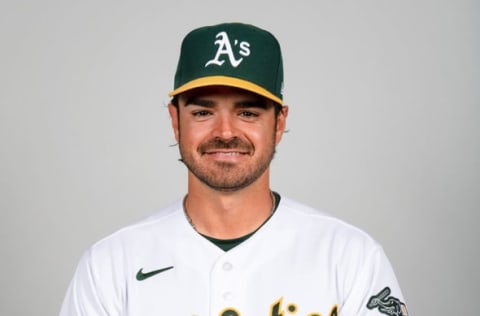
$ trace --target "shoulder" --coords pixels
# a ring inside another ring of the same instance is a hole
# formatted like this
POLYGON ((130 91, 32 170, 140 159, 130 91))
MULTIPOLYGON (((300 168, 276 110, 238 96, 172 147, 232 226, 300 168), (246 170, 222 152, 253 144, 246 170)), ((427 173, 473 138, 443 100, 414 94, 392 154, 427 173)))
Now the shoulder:
POLYGON ((132 247, 141 247, 141 245, 148 245, 162 237, 166 239, 174 234, 179 234, 179 229, 184 226, 188 228, 185 223, 182 205, 180 199, 169 205, 134 223, 119 229, 96 242, 89 248, 89 252, 93 254, 97 253, 112 252, 117 252, 124 251, 132 247))
POLYGON ((304 236, 305 240, 311 240, 307 243, 321 242, 324 246, 326 242, 334 245, 338 250, 348 248, 350 252, 354 248, 364 251, 375 251, 382 247, 372 236, 362 229, 351 224, 327 212, 312 207, 297 201, 282 196, 282 199, 278 209, 278 221, 285 231, 291 231, 297 236, 304 236))
POLYGON ((284 216, 294 220, 312 222, 316 225, 325 225, 337 229, 343 229, 361 234, 366 234, 363 230, 343 220, 328 212, 321 209, 315 208, 295 200, 282 196, 281 203, 280 201, 279 208, 284 216))

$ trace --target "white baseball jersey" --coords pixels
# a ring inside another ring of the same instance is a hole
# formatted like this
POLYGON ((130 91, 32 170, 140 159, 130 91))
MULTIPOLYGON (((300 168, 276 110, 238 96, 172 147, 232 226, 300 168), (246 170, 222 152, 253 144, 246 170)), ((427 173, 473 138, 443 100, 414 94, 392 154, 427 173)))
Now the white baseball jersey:
POLYGON ((303 316, 379 316, 383 315, 398 316, 407 315, 401 291, 391 266, 380 245, 364 232, 333 217, 283 197, 275 213, 256 233, 239 245, 228 251, 224 251, 195 231, 187 221, 180 201, 162 210, 145 220, 120 230, 95 244, 83 255, 65 298, 60 316, 130 315, 139 316, 303 316))

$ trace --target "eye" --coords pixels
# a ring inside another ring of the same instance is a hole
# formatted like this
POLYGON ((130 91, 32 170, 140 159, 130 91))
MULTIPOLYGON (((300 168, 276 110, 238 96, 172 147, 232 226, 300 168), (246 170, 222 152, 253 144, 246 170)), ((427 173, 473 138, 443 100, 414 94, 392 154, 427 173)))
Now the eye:
POLYGON ((250 111, 244 110, 239 113, 240 116, 246 118, 255 118, 259 116, 257 113, 250 111))
POLYGON ((208 111, 204 110, 200 110, 192 112, 192 115, 195 117, 200 117, 198 118, 209 116, 207 115, 211 115, 212 114, 208 111))

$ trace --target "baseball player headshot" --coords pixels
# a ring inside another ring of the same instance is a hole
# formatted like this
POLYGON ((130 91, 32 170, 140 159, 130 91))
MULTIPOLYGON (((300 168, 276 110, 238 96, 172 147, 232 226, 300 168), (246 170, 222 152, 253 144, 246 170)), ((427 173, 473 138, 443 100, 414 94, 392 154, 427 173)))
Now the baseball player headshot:
POLYGON ((180 160, 188 170, 187 191, 177 201, 143 220, 121 229, 92 245, 81 258, 63 302, 59 316, 121 316, 125 315, 146 316, 365 316, 408 316, 406 303, 391 264, 380 244, 365 232, 333 216, 289 198, 271 187, 270 166, 278 145, 287 129, 287 120, 290 109, 284 102, 283 91, 284 79, 283 62, 280 44, 273 33, 253 25, 241 23, 223 23, 193 29, 183 39, 168 107, 173 134, 178 145, 180 160))

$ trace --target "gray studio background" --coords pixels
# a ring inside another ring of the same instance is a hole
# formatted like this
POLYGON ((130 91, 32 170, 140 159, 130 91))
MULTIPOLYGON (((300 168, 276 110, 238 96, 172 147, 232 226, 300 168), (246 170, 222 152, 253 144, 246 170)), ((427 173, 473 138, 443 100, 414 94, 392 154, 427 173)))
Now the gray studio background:
POLYGON ((56 315, 80 255, 91 243, 184 195, 187 171, 180 165, 165 105, 171 89, 181 38, 194 27, 226 21, 242 21, 264 27, 276 34, 283 47, 285 63, 285 96, 290 107, 289 132, 283 139, 272 167, 272 187, 278 192, 334 214, 363 229, 380 241, 394 266, 412 315, 470 315, 479 311, 478 287, 480 176, 480 88, 480 1, 395 1, 391 0, 349 1, 111 1, 1 1, 0 5, 0 315, 56 315))

